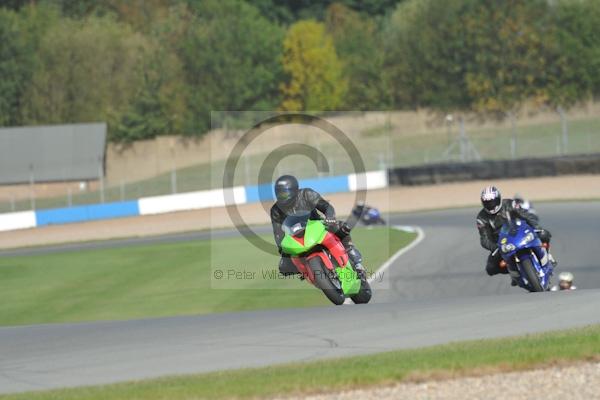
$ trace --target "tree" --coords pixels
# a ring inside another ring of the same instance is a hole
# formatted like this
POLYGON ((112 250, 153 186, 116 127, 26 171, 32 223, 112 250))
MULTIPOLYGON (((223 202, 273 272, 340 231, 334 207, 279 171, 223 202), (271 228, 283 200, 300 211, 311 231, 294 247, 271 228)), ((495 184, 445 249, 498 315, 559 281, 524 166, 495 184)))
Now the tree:
POLYGON ((472 100, 465 88, 465 75, 468 69, 474 62, 475 54, 466 45, 464 28, 462 24, 462 18, 474 4, 476 0, 449 0, 442 2, 434 0, 412 0, 400 4, 383 29, 383 34, 385 46, 384 77, 394 108, 407 108, 430 107, 441 110, 464 109, 469 107, 472 100))
POLYGON ((548 9, 548 3, 544 0, 511 0, 487 5, 479 5, 473 9, 472 13, 464 18, 464 25, 470 29, 467 41, 476 53, 475 62, 465 76, 467 88, 474 100, 473 109, 482 112, 515 115, 523 102, 530 100, 541 104, 548 100, 547 87, 552 78, 552 71, 557 68, 558 52, 553 40, 555 27, 552 23, 548 9))
POLYGON ((600 36, 600 2, 593 0, 561 0, 551 8, 555 17, 554 25, 557 26, 555 43, 557 43, 559 56, 557 66, 553 74, 553 80, 548 96, 551 103, 560 106, 567 107, 582 99, 587 99, 593 96, 600 96, 600 36))
POLYGON ((295 111, 304 110, 334 110, 341 104, 347 89, 347 82, 343 76, 342 65, 338 58, 331 37, 326 34, 324 25, 313 20, 299 21, 291 26, 283 42, 284 53, 283 58, 283 69, 288 75, 288 81, 281 86, 284 99, 281 106, 283 110, 295 111))
POLYGON ((28 49, 21 31, 17 14, 11 11, 0 9, 0 122, 0 126, 17 125, 20 121, 20 105, 22 100, 22 96, 28 75, 28 66, 32 63, 33 54, 27 52, 28 49))
POLYGON ((23 7, 19 13, 0 8, 0 125, 20 125, 24 123, 23 112, 26 95, 35 67, 38 62, 37 52, 39 47, 39 42, 49 28, 57 22, 58 15, 52 7, 23 7))
POLYGON ((293 0, 289 1, 273 0, 256 0, 251 3, 260 10, 261 14, 272 20, 285 24, 289 24, 304 19, 310 19, 323 20, 326 16, 328 8, 335 4, 340 5, 360 13, 368 17, 381 16, 394 9, 395 5, 403 0, 293 0))
POLYGON ((63 123, 88 122, 101 120, 108 121, 110 126, 118 119, 142 84, 142 76, 140 67, 143 54, 148 45, 147 41, 139 35, 134 33, 126 26, 120 24, 109 18, 92 17, 79 21, 64 18, 60 23, 49 28, 40 43, 38 54, 39 60, 28 89, 24 109, 25 118, 28 123, 63 123))
POLYGON ((189 1, 189 13, 182 9, 177 18, 181 24, 171 27, 169 40, 182 62, 185 79, 188 86, 187 101, 189 108, 185 126, 186 132, 190 134, 202 134, 210 127, 210 110, 270 110, 276 107, 279 102, 278 84, 282 74, 280 60, 283 31, 279 27, 260 15, 254 7, 237 0, 208 0, 206 1, 189 1))
MULTIPOLYGON (((514 116, 525 101, 540 104, 570 104, 584 96, 583 86, 592 74, 581 71, 582 61, 575 59, 586 53, 580 44, 575 51, 567 50, 581 33, 566 37, 564 29, 575 29, 579 22, 571 25, 558 22, 551 5, 545 0, 510 0, 499 2, 484 2, 473 0, 449 0, 443 3, 433 0, 413 0, 399 5, 384 33, 390 38, 386 61, 389 71, 387 76, 396 104, 403 106, 426 106, 442 110, 461 109, 497 116, 514 116)), ((591 44, 597 39, 590 18, 588 39, 591 44)), ((582 2, 571 2, 571 6, 580 9, 582 2)))
POLYGON ((334 4, 328 9, 326 21, 327 31, 332 35, 336 51, 343 63, 344 76, 348 82, 348 88, 347 93, 342 104, 342 108, 356 110, 376 110, 386 106, 390 102, 386 100, 383 78, 383 52, 374 21, 340 4, 334 4))
POLYGON ((131 104, 123 114, 118 122, 111 131, 111 139, 121 141, 132 141, 151 138, 161 135, 182 133, 182 126, 185 113, 185 103, 184 92, 185 84, 182 79, 182 69, 178 58, 159 42, 159 40, 154 40, 149 51, 144 54, 143 67, 143 84, 133 99, 131 104))

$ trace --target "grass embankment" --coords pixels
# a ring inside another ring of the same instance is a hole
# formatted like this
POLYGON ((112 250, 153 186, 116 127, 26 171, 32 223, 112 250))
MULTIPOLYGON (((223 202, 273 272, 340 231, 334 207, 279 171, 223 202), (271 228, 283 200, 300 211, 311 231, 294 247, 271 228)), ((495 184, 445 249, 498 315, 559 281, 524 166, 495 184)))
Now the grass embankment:
POLYGON ((250 398, 313 393, 435 378, 521 370, 552 363, 574 362, 580 360, 597 360, 600 353, 600 326, 593 326, 588 328, 503 339, 471 341, 412 350, 395 351, 373 355, 307 363, 298 363, 281 366, 166 378, 131 383, 4 396, 0 396, 4 400, 64 400, 135 399, 154 400, 165 399, 176 400, 250 398))
MULTIPOLYGON (((127 319, 261 309, 328 305, 328 301, 321 292, 300 280, 262 279, 262 272, 277 271, 278 258, 258 250, 242 238, 198 241, 40 255, 0 258, 0 325, 12 325, 99 320, 127 319), (227 278, 229 269, 257 273, 253 279, 213 280, 214 272, 218 269, 222 270, 227 278)), ((387 228, 366 229, 360 228, 354 231, 353 236, 369 267, 375 269, 399 249, 412 241, 416 235, 387 228)), ((269 234, 266 240, 273 240, 269 234)))

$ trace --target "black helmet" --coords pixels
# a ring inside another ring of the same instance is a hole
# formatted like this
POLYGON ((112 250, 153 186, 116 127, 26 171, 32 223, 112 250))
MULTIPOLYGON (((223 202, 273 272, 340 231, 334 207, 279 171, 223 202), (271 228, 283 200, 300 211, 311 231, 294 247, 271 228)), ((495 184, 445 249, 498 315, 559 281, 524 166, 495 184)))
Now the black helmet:
POLYGON ((299 186, 298 181, 294 176, 288 175, 283 175, 276 180, 274 187, 275 195, 278 203, 284 204, 288 203, 294 199, 297 195, 299 190, 299 186))
POLYGON ((484 209, 490 214, 497 214, 501 207, 501 195, 499 190, 494 186, 485 187, 481 193, 481 202, 484 209))

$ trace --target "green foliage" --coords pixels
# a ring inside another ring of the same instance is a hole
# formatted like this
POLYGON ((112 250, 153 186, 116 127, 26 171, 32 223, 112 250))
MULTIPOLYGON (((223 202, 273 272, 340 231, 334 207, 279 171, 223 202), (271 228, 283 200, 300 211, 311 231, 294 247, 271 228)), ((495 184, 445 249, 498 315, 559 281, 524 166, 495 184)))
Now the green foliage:
POLYGON ((347 88, 347 81, 343 78, 342 65, 337 56, 332 39, 325 31, 324 25, 313 20, 298 22, 290 27, 284 40, 283 68, 288 75, 288 82, 281 87, 284 98, 281 108, 289 111, 312 110, 316 111, 325 110, 334 110, 340 105, 347 88))
POLYGON ((482 113, 501 115, 518 111, 522 103, 527 101, 539 104, 569 105, 586 97, 594 66, 593 47, 598 42, 598 33, 593 27, 600 23, 599 14, 594 15, 592 1, 568 2, 557 7, 544 0, 513 0, 498 2, 483 2, 475 0, 450 0, 443 2, 432 0, 412 0, 401 5, 394 14, 386 27, 387 43, 386 76, 392 90, 394 103, 402 107, 426 106, 443 110, 454 109, 470 109, 482 113), (587 41, 574 45, 575 39, 587 37, 587 41), (588 60, 577 59, 584 54, 589 54, 588 60))
POLYGON ((27 52, 27 45, 24 37, 21 33, 21 28, 17 14, 11 11, 0 9, 0 119, 0 126, 5 125, 15 125, 19 123, 20 105, 28 73, 27 67, 32 63, 32 54, 27 52))
POLYGON ((473 55, 466 46, 461 17, 476 0, 450 0, 443 2, 432 0, 413 0, 400 4, 384 28, 385 46, 385 78, 390 91, 393 107, 407 108, 430 107, 441 109, 466 108, 472 102, 465 88, 465 69, 474 61, 473 55))
POLYGON ((554 37, 546 0, 512 0, 495 3, 491 6, 479 4, 475 6, 469 14, 463 17, 463 26, 467 27, 467 46, 472 49, 475 62, 466 72, 465 80, 469 94, 473 99, 473 109, 482 112, 502 113, 517 110, 523 102, 529 99, 539 102, 547 101, 546 87, 553 62, 558 54, 552 40, 547 39, 554 37))
POLYGON ((107 120, 112 123, 131 101, 141 84, 140 62, 148 42, 141 36, 134 33, 126 26, 121 25, 109 18, 90 17, 84 20, 76 20, 66 19, 48 29, 41 41, 38 53, 39 63, 36 68, 27 95, 24 110, 26 123, 69 123, 107 120))
POLYGON ((464 0, 316 0, 256 0, 133 0, 129 1, 53 0, 24 1, 0 0, 0 126, 10 125, 108 121, 110 140, 131 141, 166 134, 202 135, 210 128, 210 110, 273 110, 398 109, 427 107, 439 110, 473 110, 482 114, 515 115, 524 102, 567 108, 600 93, 600 2, 596 0, 518 0, 496 1, 464 0), (277 23, 289 25, 286 30, 277 23))
POLYGON ((555 83, 551 97, 558 103, 572 103, 591 94, 595 96, 600 96, 600 32, 600 2, 593 0, 562 0, 555 5, 555 12, 557 31, 557 43, 560 47, 561 57, 560 71, 563 75, 555 83))
POLYGON ((176 20, 178 24, 171 27, 169 40, 183 64, 184 78, 188 86, 187 95, 188 112, 185 127, 186 133, 197 134, 206 131, 210 125, 210 110, 267 110, 275 108, 279 101, 278 84, 282 71, 280 63, 281 45, 283 30, 260 15, 256 9, 243 2, 235 0, 222 1, 218 0, 207 1, 190 1, 189 9, 192 13, 182 13, 176 20))
POLYGON ((383 66, 383 49, 380 45, 380 40, 375 22, 368 18, 340 4, 334 4, 328 10, 326 20, 327 31, 332 35, 336 51, 343 63, 343 72, 348 84, 348 89, 340 108, 352 110, 378 110, 386 106, 384 83, 382 78, 383 66))
POLYGON ((270 0, 257 0, 250 2, 259 9, 262 14, 273 20, 286 24, 290 24, 302 19, 314 19, 321 20, 325 18, 329 7, 333 5, 340 5, 349 8, 366 16, 370 17, 383 15, 394 8, 396 4, 403 0, 294 0, 290 1, 270 0))
POLYGON ((168 51, 162 42, 157 37, 148 50, 144 53, 142 62, 143 74, 143 83, 129 106, 123 114, 111 133, 111 139, 118 141, 123 141, 127 142, 155 137, 160 135, 181 133, 185 112, 185 84, 182 78, 183 73, 182 66, 176 55, 168 51))

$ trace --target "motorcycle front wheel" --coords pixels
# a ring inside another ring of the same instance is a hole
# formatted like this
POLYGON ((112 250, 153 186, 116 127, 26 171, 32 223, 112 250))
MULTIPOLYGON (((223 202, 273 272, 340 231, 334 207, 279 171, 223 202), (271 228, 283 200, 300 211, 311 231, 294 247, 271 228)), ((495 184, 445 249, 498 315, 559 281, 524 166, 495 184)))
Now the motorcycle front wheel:
POLYGON ((344 303, 345 299, 337 274, 327 269, 320 257, 314 257, 308 260, 308 264, 315 278, 315 286, 323 291, 327 298, 335 305, 340 305, 344 303))
POLYGON ((360 290, 356 295, 352 296, 351 295, 351 300, 356 304, 365 304, 369 302, 372 296, 372 291, 369 283, 365 280, 361 282, 361 286, 360 290))
POLYGON ((526 258, 521 262, 521 267, 524 274, 526 278, 529 283, 530 289, 528 289, 532 292, 543 292, 544 290, 539 280, 537 272, 530 259, 526 258))

